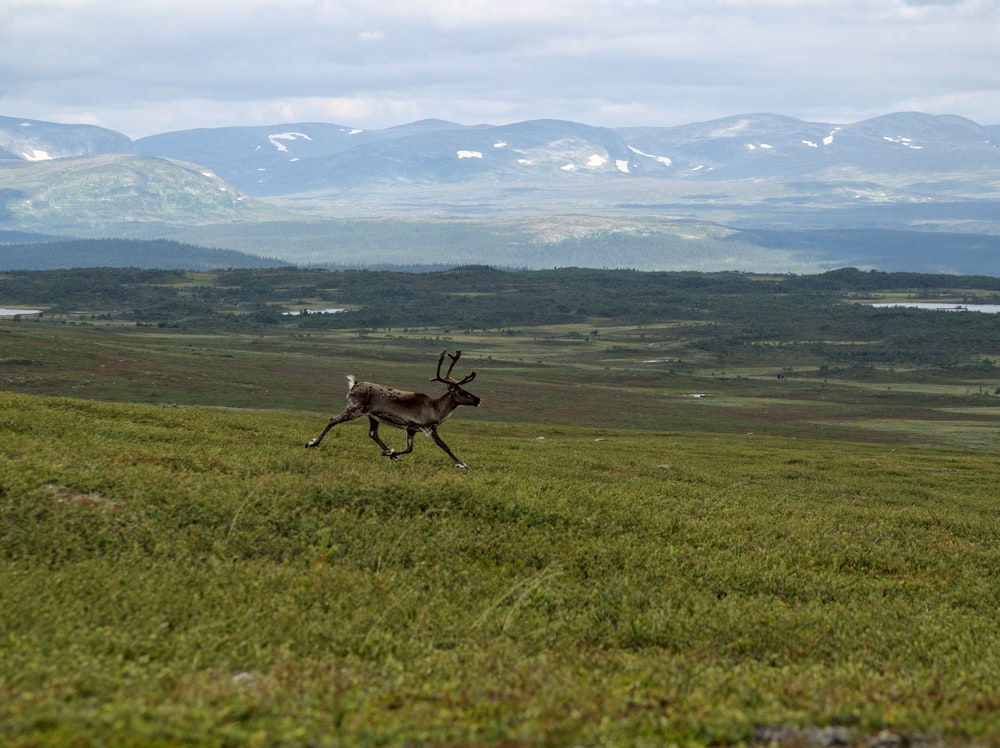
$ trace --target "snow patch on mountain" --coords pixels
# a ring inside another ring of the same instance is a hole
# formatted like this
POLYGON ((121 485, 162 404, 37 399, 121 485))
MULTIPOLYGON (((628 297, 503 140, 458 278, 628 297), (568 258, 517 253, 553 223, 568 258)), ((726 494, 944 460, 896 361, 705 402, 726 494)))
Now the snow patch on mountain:
POLYGON ((638 155, 655 161, 665 166, 671 166, 673 162, 669 157, 663 156, 656 156, 642 151, 632 146, 628 146, 629 150, 638 155))
POLYGON ((883 140, 889 142, 903 145, 904 146, 916 150, 922 150, 924 146, 914 145, 911 138, 900 136, 897 137, 883 136, 883 140))
POLYGON ((306 134, 297 132, 285 132, 272 134, 268 136, 268 140, 275 149, 281 152, 288 152, 288 147, 281 141, 293 141, 300 139, 311 141, 311 137, 306 134))

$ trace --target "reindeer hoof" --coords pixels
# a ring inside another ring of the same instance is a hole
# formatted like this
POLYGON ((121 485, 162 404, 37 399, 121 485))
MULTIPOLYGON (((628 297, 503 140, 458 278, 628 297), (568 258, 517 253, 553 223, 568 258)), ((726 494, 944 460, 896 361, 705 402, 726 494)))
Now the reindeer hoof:
POLYGON ((388 451, 383 451, 383 455, 394 461, 398 461, 399 459, 394 450, 386 450, 388 451))
POLYGON ((461 463, 456 463, 455 467, 459 469, 468 470, 469 466, 467 464, 461 463))
POLYGON ((318 444, 315 439, 314 440, 310 440, 305 446, 307 447, 305 448, 312 448, 318 446, 318 444))

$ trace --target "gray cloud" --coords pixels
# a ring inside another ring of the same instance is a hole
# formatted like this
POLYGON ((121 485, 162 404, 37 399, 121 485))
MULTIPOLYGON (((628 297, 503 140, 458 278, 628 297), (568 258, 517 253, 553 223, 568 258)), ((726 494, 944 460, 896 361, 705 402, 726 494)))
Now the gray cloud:
POLYGON ((986 124, 1000 123, 1000 54, 994 32, 1000 0, 703 0, 697 4, 676 0, 427 0, 416 4, 411 0, 145 0, 4 0, 0 7, 0 114, 58 121, 91 122, 136 136, 191 127, 321 120, 359 127, 385 127, 431 116, 472 124, 556 116, 597 125, 667 125, 754 111, 770 111, 808 119, 849 121, 903 109, 959 114, 986 124))

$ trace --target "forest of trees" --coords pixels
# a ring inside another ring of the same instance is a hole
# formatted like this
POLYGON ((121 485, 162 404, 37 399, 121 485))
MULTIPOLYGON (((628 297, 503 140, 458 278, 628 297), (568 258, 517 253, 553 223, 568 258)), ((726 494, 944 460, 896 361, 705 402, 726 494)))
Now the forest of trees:
POLYGON ((661 273, 576 269, 512 272, 478 265, 437 272, 336 271, 284 268, 203 272, 126 269, 94 269, 10 272, 0 276, 0 305, 45 308, 48 319, 87 312, 140 325, 191 331, 311 330, 439 327, 460 330, 516 330, 533 326, 571 323, 643 325, 669 321, 687 323, 703 349, 726 359, 760 356, 760 342, 779 341, 791 353, 799 351, 834 365, 909 364, 945 366, 980 355, 990 356, 1000 342, 1000 314, 945 314, 901 307, 883 308, 849 302, 852 297, 905 290, 926 300, 945 294, 985 303, 1000 303, 1000 279, 986 276, 948 276, 839 270, 812 276, 762 276, 740 273, 661 273), (344 314, 284 315, 284 311, 303 308, 341 307, 352 310, 344 314), (844 346, 844 342, 877 340, 878 346, 844 346))
POLYGON ((94 239, 75 239, 53 238, 43 241, 17 242, 18 235, 11 232, 3 232, 11 235, 0 251, 0 270, 54 270, 66 268, 119 268, 123 267, 181 269, 208 269, 224 267, 241 268, 277 267, 288 264, 282 261, 225 249, 212 249, 168 240, 94 239))

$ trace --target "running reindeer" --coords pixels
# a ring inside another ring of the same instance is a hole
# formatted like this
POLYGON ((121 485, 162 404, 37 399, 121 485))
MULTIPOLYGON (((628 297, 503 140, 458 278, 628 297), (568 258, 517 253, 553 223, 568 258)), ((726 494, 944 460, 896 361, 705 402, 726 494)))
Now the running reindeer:
POLYGON ((468 465, 458 459, 437 433, 438 426, 460 405, 478 407, 482 400, 461 387, 474 379, 475 371, 458 382, 451 377, 451 372, 461 355, 461 351, 448 355, 452 362, 443 378, 440 371, 447 349, 440 353, 436 376, 430 380, 445 383, 448 391, 436 398, 425 394, 398 390, 370 382, 357 382, 353 376, 347 376, 349 388, 347 406, 341 414, 330 419, 321 433, 307 443, 306 447, 317 447, 329 431, 338 424, 367 414, 370 423, 369 436, 383 449, 382 454, 393 460, 412 451, 414 435, 421 430, 434 440, 453 460, 457 468, 467 469, 468 465), (389 448, 378 435, 379 423, 383 423, 406 430, 406 449, 399 451, 389 448))

